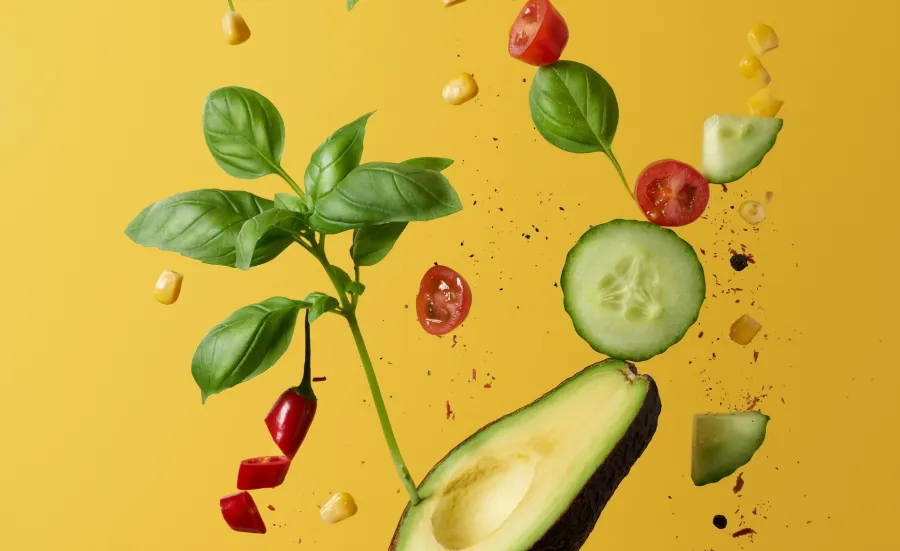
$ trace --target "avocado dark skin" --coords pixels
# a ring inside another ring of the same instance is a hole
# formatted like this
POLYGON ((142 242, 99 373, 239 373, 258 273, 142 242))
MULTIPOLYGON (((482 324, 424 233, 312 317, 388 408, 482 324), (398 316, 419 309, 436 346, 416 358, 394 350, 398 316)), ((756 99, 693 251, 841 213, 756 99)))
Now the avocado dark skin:
MULTIPOLYGON (((566 510, 547 532, 528 551, 577 551, 581 549, 593 530, 603 510, 619 485, 645 450, 656 431, 661 410, 661 401, 655 381, 649 375, 639 375, 650 383, 648 391, 641 408, 626 432, 603 463, 594 473, 566 510)), ((448 456, 486 428, 505 418, 531 406, 557 389, 553 389, 537 400, 484 426, 448 453, 448 456)), ((409 509, 408 504, 399 521, 388 550, 395 551, 400 529, 409 509)), ((626 362, 632 373, 638 375, 636 368, 631 362, 626 362)), ((433 472, 429 472, 423 481, 428 479, 433 472)), ((435 467, 442 464, 443 458, 435 467)), ((556 387, 563 386, 567 380, 556 387)))

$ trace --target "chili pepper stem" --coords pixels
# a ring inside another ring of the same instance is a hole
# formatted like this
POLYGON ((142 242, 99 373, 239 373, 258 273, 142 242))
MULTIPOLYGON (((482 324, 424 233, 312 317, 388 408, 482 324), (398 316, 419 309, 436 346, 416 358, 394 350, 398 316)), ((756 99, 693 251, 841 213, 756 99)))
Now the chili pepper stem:
POLYGON ((393 432, 373 366, 370 358, 354 312, 350 311, 345 316, 349 325, 359 352, 370 388, 377 413, 381 424, 385 439, 391 454, 395 467, 400 478, 410 499, 411 506, 416 506, 420 501, 416 486, 412 479, 400 452, 396 439, 393 432))
POLYGON ((233 0, 227 0, 231 12, 235 12, 236 11, 233 3, 233 0))
POLYGON ((317 399, 312 388, 311 381, 311 342, 309 316, 308 309, 304 317, 305 337, 305 355, 303 375, 301 383, 297 389, 298 394, 313 400, 317 399))

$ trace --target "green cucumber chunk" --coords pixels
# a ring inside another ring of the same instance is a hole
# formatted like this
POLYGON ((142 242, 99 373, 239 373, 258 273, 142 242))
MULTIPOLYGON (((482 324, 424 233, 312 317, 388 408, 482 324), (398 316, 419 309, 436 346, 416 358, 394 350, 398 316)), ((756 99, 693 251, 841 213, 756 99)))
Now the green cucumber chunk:
POLYGON ((736 181, 758 166, 766 155, 773 147, 783 126, 783 120, 778 118, 744 116, 714 115, 705 121, 704 126, 702 162, 702 172, 710 184, 726 184, 736 181))
POLYGON ((706 286, 703 268, 693 248, 673 231, 645 221, 627 220, 614 220, 588 230, 568 253, 561 279, 565 309, 572 321, 576 331, 595 351, 620 360, 643 361, 659 354, 680 341, 697 319, 705 297, 706 286))
POLYGON ((769 417, 756 411, 719 414, 697 414, 694 419, 691 477, 696 486, 701 486, 719 481, 731 475, 739 468, 746 465, 764 442, 769 417))

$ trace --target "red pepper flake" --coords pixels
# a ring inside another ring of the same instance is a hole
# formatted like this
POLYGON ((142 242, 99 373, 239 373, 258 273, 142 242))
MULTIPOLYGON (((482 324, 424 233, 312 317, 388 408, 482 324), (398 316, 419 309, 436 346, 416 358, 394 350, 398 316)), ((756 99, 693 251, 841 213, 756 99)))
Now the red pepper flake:
POLYGON ((271 511, 275 511, 276 510, 275 507, 270 504, 266 507, 271 511))
POLYGON ((753 353, 753 357, 754 363, 758 361, 759 353, 758 351, 754 350, 753 353))
POLYGON ((455 335, 453 335, 452 344, 451 348, 455 348, 457 345, 457 336, 455 335))
POLYGON ((448 420, 455 419, 455 415, 453 411, 450 403, 448 399, 446 402, 446 419, 448 420))
POLYGON ((472 370, 472 381, 474 381, 477 379, 477 375, 476 370, 474 367, 472 370))
POLYGON ((698 334, 698 338, 702 338, 704 334, 704 332, 702 331, 698 334))
POLYGON ((743 489, 744 485, 744 481, 742 477, 743 473, 741 472, 738 476, 736 480, 736 482, 733 488, 733 493, 737 494, 738 493, 743 489))
POLYGON ((484 386, 485 389, 489 389, 492 388, 492 384, 490 383, 486 383, 484 386))
POLYGON ((749 535, 753 535, 757 533, 754 529, 747 527, 749 528, 744 528, 737 531, 732 534, 733 538, 742 537, 740 536, 749 535))
POLYGON ((702 248, 698 249, 700 250, 701 254, 706 255, 706 253, 704 249, 702 248))
POLYGON ((323 382, 327 381, 327 377, 323 376, 321 377, 313 377, 312 381, 315 382, 323 382))
POLYGON ((728 190, 727 185, 722 184, 724 185, 721 186, 724 192, 727 192, 728 190))

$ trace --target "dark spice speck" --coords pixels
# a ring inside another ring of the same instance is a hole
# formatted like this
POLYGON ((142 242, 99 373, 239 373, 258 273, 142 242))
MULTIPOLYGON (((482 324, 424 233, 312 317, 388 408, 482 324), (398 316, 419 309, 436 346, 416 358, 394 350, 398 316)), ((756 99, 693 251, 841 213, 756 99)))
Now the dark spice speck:
POLYGON ((727 528, 727 518, 723 515, 715 515, 713 519, 713 523, 715 527, 721 530, 727 528))
POLYGON ((732 267, 735 271, 743 271, 748 265, 748 259, 747 255, 742 254, 738 253, 734 253, 730 259, 730 263, 732 267))

